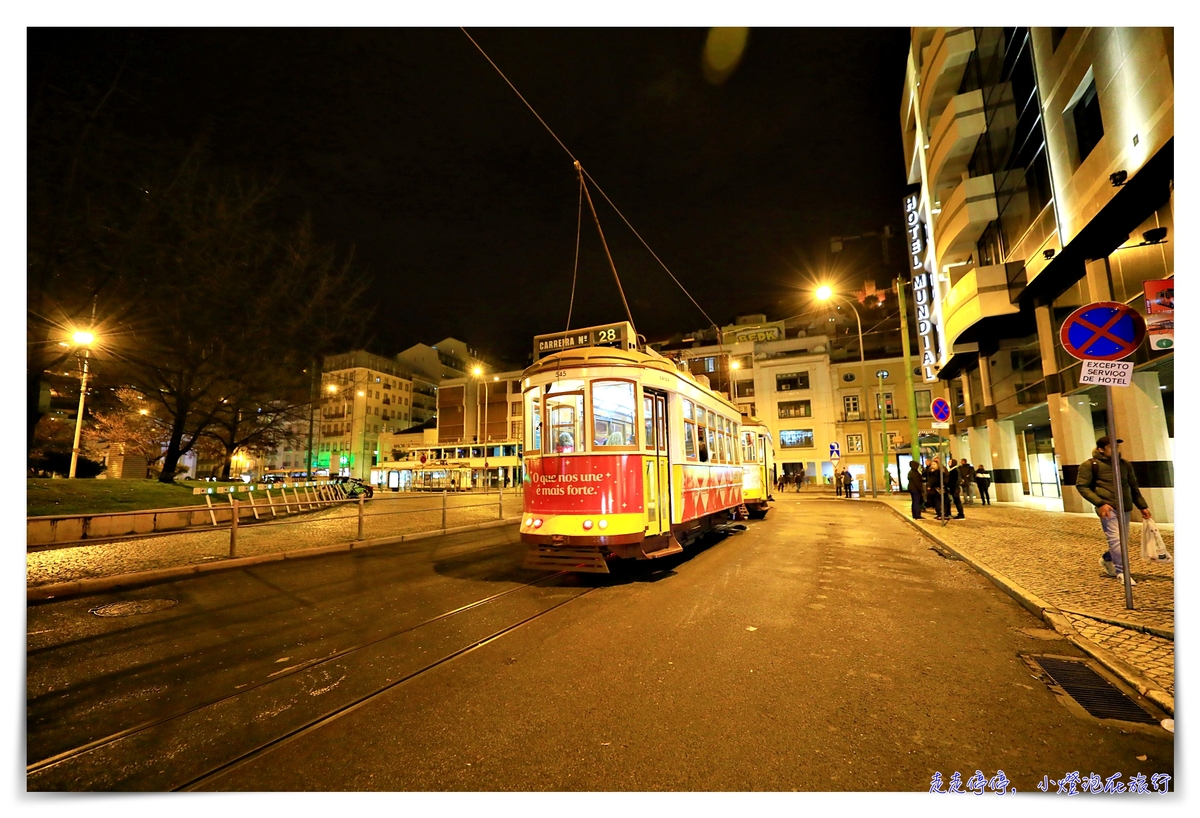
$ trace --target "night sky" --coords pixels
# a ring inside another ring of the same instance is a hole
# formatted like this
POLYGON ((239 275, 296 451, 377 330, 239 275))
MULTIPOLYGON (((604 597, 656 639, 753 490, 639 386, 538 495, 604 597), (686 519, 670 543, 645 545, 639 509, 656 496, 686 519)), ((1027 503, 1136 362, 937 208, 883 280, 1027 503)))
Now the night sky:
MULTIPOLYGON (((279 176, 283 218, 311 212, 319 238, 354 251, 377 311, 357 343, 384 355, 454 335, 491 357, 521 366, 535 334, 565 330, 575 252, 579 183, 570 158, 459 29, 182 29, 33 30, 29 39, 29 72, 93 72, 97 83, 108 82, 121 61, 135 101, 120 127, 148 139, 191 140, 204 133, 215 161, 249 177, 279 176)), ((701 66, 707 28, 474 29, 470 32, 714 320, 722 324, 747 311, 780 318, 806 309, 800 286, 829 267, 829 236, 898 226, 904 180, 899 117, 908 29, 752 28, 741 62, 721 85, 708 81, 701 66)), ((654 340, 708 323, 592 187, 592 195, 639 332, 654 340)), ((622 320, 625 314, 586 202, 573 327, 622 320)), ((842 257, 847 284, 888 277, 876 264, 854 264, 852 255, 842 257)))

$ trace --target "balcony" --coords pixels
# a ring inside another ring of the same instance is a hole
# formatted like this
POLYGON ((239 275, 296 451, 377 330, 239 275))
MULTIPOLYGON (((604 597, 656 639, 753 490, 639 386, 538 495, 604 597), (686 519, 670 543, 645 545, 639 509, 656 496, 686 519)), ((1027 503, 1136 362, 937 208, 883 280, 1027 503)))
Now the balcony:
POLYGON ((923 123, 928 123, 931 112, 942 111, 959 87, 970 55, 977 47, 973 28, 937 29, 928 47, 922 49, 921 74, 919 89, 919 114, 923 123))
POLYGON ((935 239, 941 265, 964 262, 974 254, 976 243, 989 223, 997 218, 998 214, 993 175, 966 178, 956 187, 942 206, 934 227, 935 239))
POLYGON ((950 348, 971 328, 986 318, 1018 314, 1021 310, 1010 302, 1007 269, 1005 265, 992 265, 969 270, 950 290, 942 304, 947 343, 950 348))
POLYGON ((935 192, 948 184, 954 184, 966 170, 981 135, 987 128, 987 121, 984 109, 982 91, 977 90, 953 96, 932 125, 932 133, 929 138, 928 189, 935 192))

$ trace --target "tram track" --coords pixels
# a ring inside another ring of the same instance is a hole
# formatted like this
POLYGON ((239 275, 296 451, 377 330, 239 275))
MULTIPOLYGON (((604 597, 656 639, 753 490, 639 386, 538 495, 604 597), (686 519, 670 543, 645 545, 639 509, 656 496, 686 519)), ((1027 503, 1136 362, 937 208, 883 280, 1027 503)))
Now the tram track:
POLYGON ((374 701, 384 694, 396 687, 433 670, 444 664, 481 648, 515 630, 541 618, 597 589, 593 587, 518 622, 510 625, 451 653, 371 692, 346 705, 337 708, 290 731, 200 775, 171 791, 192 792, 228 773, 232 772, 295 740, 312 733, 374 701))
MULTIPOLYGON (((336 651, 328 655, 303 662, 280 673, 226 694, 217 696, 120 730, 27 764, 27 785, 30 791, 38 789, 34 778, 54 773, 57 769, 85 759, 88 755, 113 747, 119 743, 146 737, 174 722, 178 723, 224 705, 229 705, 271 687, 281 687, 301 674, 310 674, 349 659, 367 654, 370 649, 472 611, 480 611, 489 605, 568 574, 570 570, 563 570, 468 603, 413 624, 336 651)), ((283 736, 261 743, 228 763, 242 763, 249 756, 256 757, 271 747, 296 736, 363 704, 409 679, 427 672, 457 657, 481 647, 511 631, 591 591, 593 587, 493 632, 395 679, 378 686, 370 692, 287 731, 283 736)), ((207 774, 189 779, 189 783, 205 781, 207 774)))

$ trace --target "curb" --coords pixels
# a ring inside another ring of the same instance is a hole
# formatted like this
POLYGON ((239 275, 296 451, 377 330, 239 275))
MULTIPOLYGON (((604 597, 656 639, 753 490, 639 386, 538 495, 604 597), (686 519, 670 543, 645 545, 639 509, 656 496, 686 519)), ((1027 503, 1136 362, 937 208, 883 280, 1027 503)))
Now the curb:
POLYGON ((54 600, 88 595, 222 571, 242 568, 267 563, 321 556, 379 546, 419 540, 511 525, 520 520, 519 516, 492 521, 427 532, 419 532, 283 552, 276 552, 212 562, 143 571, 43 585, 27 588, 27 603, 54 600))
POLYGON ((954 548, 919 525, 899 510, 882 500, 872 499, 866 501, 881 505, 889 509, 925 537, 969 565, 1029 611, 1081 650, 1093 658, 1143 695, 1174 718, 1174 697, 1135 668, 1106 649, 1079 634, 1061 610, 1046 602, 972 556, 954 548))

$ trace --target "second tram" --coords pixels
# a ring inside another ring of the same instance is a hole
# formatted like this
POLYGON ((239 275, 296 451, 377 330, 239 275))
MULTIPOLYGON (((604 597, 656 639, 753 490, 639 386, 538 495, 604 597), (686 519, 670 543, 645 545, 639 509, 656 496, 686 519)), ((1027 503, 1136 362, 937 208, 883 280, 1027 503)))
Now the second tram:
POLYGON ((647 559, 673 554, 736 514, 742 504, 743 482, 740 441, 741 411, 706 383, 657 353, 634 349, 632 326, 624 323, 535 338, 535 354, 544 354, 522 374, 525 478, 521 539, 531 546, 525 567, 551 567, 606 574, 613 559, 647 559))
POLYGON ((768 502, 773 501, 772 490, 775 485, 775 453, 771 431, 757 418, 743 415, 740 434, 741 460, 743 468, 743 500, 749 515, 758 519, 764 518, 769 510, 768 502))

